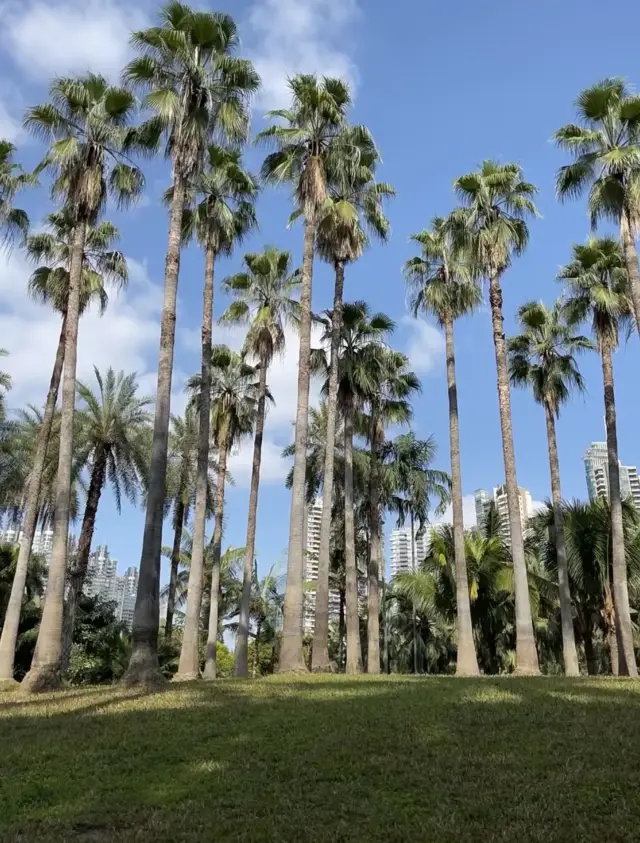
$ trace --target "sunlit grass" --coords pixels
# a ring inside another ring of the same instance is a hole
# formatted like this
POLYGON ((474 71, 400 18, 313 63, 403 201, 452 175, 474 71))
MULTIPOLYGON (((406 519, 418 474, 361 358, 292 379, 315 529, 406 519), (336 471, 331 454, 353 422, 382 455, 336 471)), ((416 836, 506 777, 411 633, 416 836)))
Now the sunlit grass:
POLYGON ((159 841, 296 841, 391 841, 432 840, 441 843, 488 841, 602 841, 621 843, 638 840, 637 795, 640 790, 640 683, 614 680, 393 678, 315 677, 170 686, 151 696, 117 688, 73 689, 55 695, 21 699, 17 693, 0 694, 0 841, 159 841))

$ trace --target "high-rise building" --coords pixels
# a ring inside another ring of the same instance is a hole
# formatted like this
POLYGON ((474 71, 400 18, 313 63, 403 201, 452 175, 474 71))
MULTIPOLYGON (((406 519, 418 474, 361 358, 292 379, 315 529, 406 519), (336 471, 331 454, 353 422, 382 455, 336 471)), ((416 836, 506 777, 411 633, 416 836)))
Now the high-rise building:
POLYGON ((137 567, 129 567, 122 576, 116 577, 115 590, 115 597, 117 604, 116 617, 121 621, 130 629, 132 628, 134 612, 138 586, 139 572, 137 567))
MULTIPOLYGON (((589 499, 593 501, 598 498, 609 499, 609 482, 607 446, 606 442, 593 442, 586 451, 584 458, 587 487, 589 499)), ((636 509, 640 512, 640 481, 636 466, 626 466, 619 463, 620 489, 622 497, 631 499, 636 509)))
POLYGON ((395 528, 390 534, 390 569, 391 577, 411 570, 414 563, 417 567, 425 558, 429 542, 428 530, 423 530, 421 535, 416 527, 414 531, 413 543, 414 547, 414 557, 412 554, 411 527, 395 528))
MULTIPOLYGON (((509 544, 511 540, 506 484, 494 488, 492 496, 485 490, 480 489, 475 492, 476 520, 477 525, 481 530, 491 504, 494 504, 500 520, 502 537, 509 544)), ((529 520, 533 514, 532 498, 528 490, 518 487, 518 496, 521 526, 524 534, 527 528, 529 520)))
MULTIPOLYGON (((315 616, 316 592, 313 583, 318 579, 318 572, 320 545, 321 524, 323 508, 323 502, 321 498, 317 498, 308 505, 305 514, 305 555, 304 578, 306 584, 304 596, 303 615, 303 629, 306 634, 312 634, 315 628, 315 616)), ((329 589, 329 620, 338 619, 340 600, 338 590, 329 589)))
MULTIPOLYGON (((32 553, 36 553, 43 556, 48 567, 51 560, 53 537, 53 530, 49 528, 37 530, 35 533, 32 544, 32 553)), ((19 523, 12 523, 7 525, 5 529, 0 530, 0 543, 21 543, 23 539, 23 532, 19 523)))
POLYGON ((99 596, 105 600, 116 601, 116 587, 117 561, 109 555, 108 546, 97 546, 96 551, 90 552, 84 590, 88 596, 99 596))

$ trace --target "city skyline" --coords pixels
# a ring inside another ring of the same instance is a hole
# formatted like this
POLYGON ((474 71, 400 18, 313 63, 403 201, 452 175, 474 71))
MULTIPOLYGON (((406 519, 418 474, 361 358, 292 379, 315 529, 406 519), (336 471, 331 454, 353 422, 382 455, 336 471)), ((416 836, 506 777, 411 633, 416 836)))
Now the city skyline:
MULTIPOLYGON (((601 498, 609 499, 609 480, 607 442, 591 442, 585 453, 584 457, 585 471, 588 497, 591 501, 601 498)), ((626 465, 619 461, 620 479, 620 490, 622 498, 631 498, 636 509, 640 513, 640 480, 636 466, 626 465)))

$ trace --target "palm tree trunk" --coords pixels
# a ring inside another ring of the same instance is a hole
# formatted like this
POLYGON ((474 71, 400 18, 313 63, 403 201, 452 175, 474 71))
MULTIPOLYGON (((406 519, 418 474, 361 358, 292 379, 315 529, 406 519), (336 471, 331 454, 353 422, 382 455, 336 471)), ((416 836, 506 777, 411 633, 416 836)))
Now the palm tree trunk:
POLYGON ((26 491, 22 534, 14 578, 0 638, 0 685, 14 683, 13 674, 15 651, 30 555, 37 523, 39 496, 45 460, 51 432, 64 361, 66 334, 66 315, 64 313, 56 356, 46 400, 44 412, 38 435, 35 454, 26 491))
POLYGON ((201 391, 199 409, 197 466, 196 471, 196 491, 194 508, 192 553, 189 574, 184 629, 178 671, 173 680, 196 680, 199 675, 199 637, 204 571, 205 528, 207 515, 210 439, 210 416, 212 369, 211 359, 212 347, 215 252, 210 243, 205 251, 205 275, 203 289, 203 303, 201 337, 201 391))
POLYGON ((302 648, 303 634, 304 529, 305 492, 310 376, 311 304, 313 260, 315 241, 315 226, 311 220, 305 219, 304 244, 301 276, 298 389, 295 430, 294 459, 287 568, 282 639, 279 668, 280 672, 297 671, 306 671, 302 648))
POLYGON ((262 629, 261 628, 261 622, 258 618, 256 626, 255 640, 253 658, 252 674, 254 679, 256 678, 258 672, 259 660, 259 642, 262 629))
POLYGON ((216 680, 216 648, 218 633, 218 615, 220 580, 220 568, 225 485, 228 453, 228 431, 224 428, 219 445, 219 457, 217 483, 214 510, 215 523, 212 544, 212 570, 208 634, 203 678, 209 680, 216 680))
POLYGON ((345 628, 345 620, 346 590, 342 586, 339 591, 339 609, 338 632, 338 661, 339 669, 342 670, 344 666, 344 659, 345 655, 344 650, 345 628))
POLYGON ((378 463, 378 456, 381 434, 380 426, 375 409, 372 406, 371 433, 371 443, 370 496, 369 519, 370 545, 368 573, 368 609, 367 632, 367 673, 376 675, 380 673, 380 618, 379 585, 381 553, 380 524, 381 517, 380 510, 380 497, 378 463))
POLYGON ((589 618, 584 631, 584 648, 588 675, 595 675, 598 673, 593 640, 593 634, 590 620, 589 618))
POLYGON ((383 653, 384 671, 387 675, 390 673, 389 658, 389 646, 388 623, 388 608, 387 603, 386 580, 384 570, 382 576, 382 590, 383 624, 383 653))
POLYGON ((490 279, 490 301, 497 374, 497 383, 508 508, 511 544, 514 574, 516 614, 516 655, 517 663, 516 672, 520 674, 537 674, 539 670, 538 658, 533 631, 519 502, 512 429, 508 371, 502 309, 502 295, 499 274, 493 270, 490 279))
POLYGON ((259 389, 254 440, 254 445, 247 528, 246 548, 244 562, 242 591, 238 630, 236 638, 235 655, 235 676, 248 678, 248 657, 250 610, 255 548, 255 542, 262 447, 264 431, 268 360, 267 353, 262 353, 260 363, 259 389))
POLYGON ((556 544, 561 620, 563 644, 563 653, 565 673, 568 676, 579 676, 579 668, 572 614, 572 604, 569 581, 561 492, 560 487, 559 462, 557 448, 554 414, 551 408, 546 402, 544 406, 546 423, 551 481, 551 488, 556 544))
MULTIPOLYGON (((418 636, 416 610, 415 601, 412 604, 412 617, 413 639, 413 662, 414 674, 418 675, 418 657, 417 640, 418 636)), ((410 531, 411 553, 411 563, 412 573, 415 574, 416 567, 415 554, 415 534, 414 515, 411 509, 410 516, 410 531)))
POLYGON ((63 638, 61 670, 64 674, 68 668, 73 637, 76 609, 85 583, 91 547, 101 492, 104 486, 107 464, 107 455, 104 446, 98 446, 94 453, 93 465, 77 550, 75 562, 71 571, 68 593, 64 608, 63 621, 63 638))
POLYGON ((353 470, 353 420, 351 408, 346 408, 344 413, 345 443, 344 449, 345 469, 344 489, 345 509, 345 561, 346 583, 346 637, 347 641, 346 654, 346 674, 355 674, 361 672, 361 664, 358 601, 358 583, 355 550, 353 470))
POLYGON ((628 207, 625 205, 621 218, 621 222, 620 227, 625 263, 630 284, 630 290, 636 328, 640 335, 640 272, 638 266, 638 260, 633 233, 633 228, 628 207))
POLYGON ((334 261, 335 275, 334 296, 331 325, 331 339, 329 381, 327 399, 327 421, 323 484, 323 505, 321 521, 319 560, 316 587, 315 622, 312 655, 312 667, 314 671, 326 671, 330 669, 328 649, 329 592, 330 548, 332 507, 333 503, 335 451, 337 408, 339 352, 343 318, 344 261, 334 261))
POLYGON ((69 515, 73 450, 77 349, 81 280, 87 225, 85 220, 78 222, 74 230, 69 277, 69 287, 62 387, 60 436, 52 553, 49 569, 45 600, 37 642, 30 671, 23 681, 24 688, 34 691, 57 687, 60 681, 60 663, 62 652, 62 631, 64 594, 67 564, 69 515))
POLYGON ((611 350, 606 344, 601 349, 608 459, 609 489, 611 516, 613 590, 615 610, 615 621, 620 663, 620 675, 638 676, 634 650, 628 591, 626 558, 623 527, 622 505, 620 487, 615 399, 611 350))
POLYGON ((452 511, 456 589, 457 675, 466 676, 478 675, 479 671, 474 642, 465 551, 459 433, 458 403, 454 345, 453 319, 448 315, 444 322, 449 419, 450 456, 452 489, 452 511))
POLYGON ((167 608, 164 637, 166 641, 170 641, 172 637, 173 623, 178 577, 178 570, 180 565, 182 537, 184 524, 185 505, 181 498, 183 489, 180 489, 180 498, 176 504, 176 508, 174 524, 174 538, 171 557, 169 589, 167 599, 167 608))
POLYGON ((159 621, 159 592, 163 515, 166 492, 166 482, 171 390, 175 337, 176 308, 185 188, 184 180, 175 167, 170 212, 168 243, 165 264, 154 425, 149 476, 149 487, 138 584, 132 631, 132 651, 129 665, 122 681, 127 686, 164 682, 159 670, 157 652, 159 621))

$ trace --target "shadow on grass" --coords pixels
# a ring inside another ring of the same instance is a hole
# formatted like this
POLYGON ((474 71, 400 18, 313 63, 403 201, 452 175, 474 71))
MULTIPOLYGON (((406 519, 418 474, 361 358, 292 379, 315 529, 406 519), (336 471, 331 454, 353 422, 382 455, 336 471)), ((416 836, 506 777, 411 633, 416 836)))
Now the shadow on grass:
POLYGON ((638 840, 636 808, 640 776, 639 683, 596 680, 519 679, 375 679, 338 677, 171 686, 150 696, 110 689, 98 700, 96 692, 65 694, 42 703, 43 717, 29 700, 29 709, 0 717, 0 779, 11 784, 0 790, 0 840, 77 841, 320 841, 519 841, 601 841, 624 843, 638 840))

